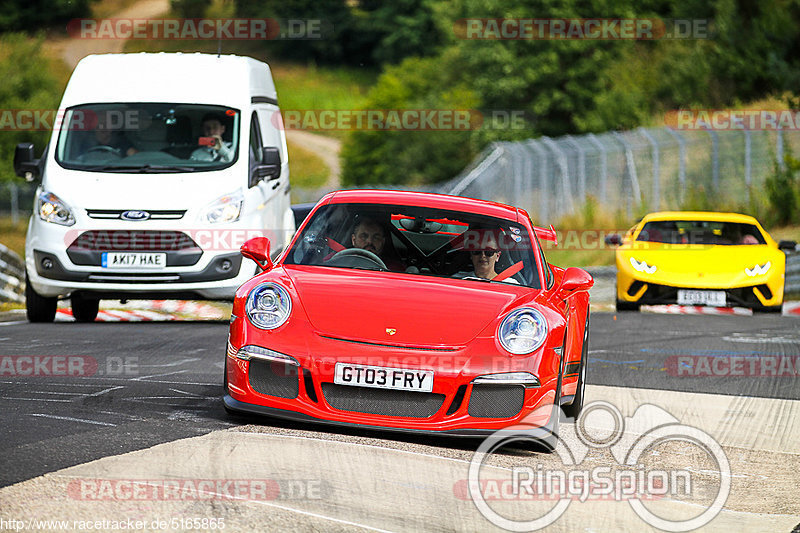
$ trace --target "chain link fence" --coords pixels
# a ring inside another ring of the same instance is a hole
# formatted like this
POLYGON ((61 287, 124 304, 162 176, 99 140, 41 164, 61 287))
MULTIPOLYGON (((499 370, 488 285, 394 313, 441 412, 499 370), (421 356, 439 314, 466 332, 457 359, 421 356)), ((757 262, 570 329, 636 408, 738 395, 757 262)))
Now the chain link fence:
POLYGON ((800 145, 800 131, 678 131, 664 127, 553 138, 546 137, 518 142, 499 142, 491 144, 462 174, 441 186, 441 192, 508 203, 525 208, 536 221, 546 223, 577 212, 591 195, 601 207, 612 213, 622 210, 629 219, 637 212, 684 208, 688 205, 695 205, 704 197, 713 199, 710 203, 715 206, 742 206, 757 201, 766 178, 773 170, 776 161, 783 165, 783 155, 786 145, 796 152, 800 145))

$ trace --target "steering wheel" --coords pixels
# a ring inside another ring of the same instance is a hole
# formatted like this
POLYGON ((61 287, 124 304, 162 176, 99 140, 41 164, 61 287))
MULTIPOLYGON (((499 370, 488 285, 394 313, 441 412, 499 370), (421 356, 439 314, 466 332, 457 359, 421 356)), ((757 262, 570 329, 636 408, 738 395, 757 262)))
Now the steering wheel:
POLYGON ((342 250, 333 255, 330 260, 331 262, 339 258, 352 257, 360 257, 368 260, 374 263, 382 269, 389 270, 385 264, 380 258, 380 257, 371 251, 360 248, 350 248, 348 249, 342 250))
POLYGON ((89 148, 86 152, 87 154, 95 152, 112 153, 116 155, 121 156, 120 150, 111 146, 105 145, 99 145, 89 148))

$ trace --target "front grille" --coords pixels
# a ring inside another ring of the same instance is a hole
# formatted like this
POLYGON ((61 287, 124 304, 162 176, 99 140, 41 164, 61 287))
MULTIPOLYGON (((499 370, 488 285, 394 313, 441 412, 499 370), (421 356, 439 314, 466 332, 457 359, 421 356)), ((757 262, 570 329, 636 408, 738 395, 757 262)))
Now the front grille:
MULTIPOLYGON (((150 215, 148 220, 174 220, 181 219, 187 210, 145 210, 150 215)), ((87 209, 87 214, 90 218, 97 219, 120 219, 122 214, 123 213, 130 210, 118 210, 96 209, 87 209)))
POLYGON ((277 362, 267 361, 256 359, 250 359, 248 374, 250 385, 253 389, 260 394, 291 399, 297 398, 299 391, 298 367, 277 362))
POLYGON ((93 282, 126 283, 164 283, 177 282, 181 280, 180 274, 129 274, 89 274, 86 281, 93 282))
MULTIPOLYGON (((671 304, 677 302, 677 293, 680 288, 676 287, 654 284, 651 283, 637 303, 646 304, 671 304)), ((757 307, 761 305, 753 291, 753 286, 725 289, 727 305, 734 306, 757 307)), ((722 290, 720 289, 698 288, 693 290, 722 290)), ((762 286, 756 286, 761 290, 762 286)), ((770 293, 767 287, 763 286, 770 293)))
POLYGON ((200 251, 199 247, 187 234, 177 231, 102 230, 90 230, 82 233, 74 242, 70 244, 69 249, 74 250, 109 251, 152 251, 157 252, 196 249, 200 251))
POLYGON ((518 415, 523 406, 525 388, 521 385, 493 385, 473 385, 468 406, 468 414, 473 417, 480 418, 510 418, 518 415))
POLYGON ((338 410, 379 415, 412 418, 428 418, 436 414, 443 404, 446 395, 441 394, 381 389, 338 385, 331 383, 322 383, 322 391, 325 399, 331 407, 338 410))

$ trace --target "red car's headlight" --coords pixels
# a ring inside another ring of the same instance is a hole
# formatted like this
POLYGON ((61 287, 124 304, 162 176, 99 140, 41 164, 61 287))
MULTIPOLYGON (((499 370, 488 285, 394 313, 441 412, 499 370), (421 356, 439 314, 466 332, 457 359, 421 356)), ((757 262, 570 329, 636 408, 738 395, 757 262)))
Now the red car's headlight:
POLYGON ((267 282, 258 285, 251 290, 247 298, 245 309, 248 318, 252 324, 261 329, 274 329, 284 324, 291 314, 292 302, 287 290, 275 283, 267 282))
POLYGON ((513 354, 525 354, 533 352, 546 341, 548 329, 547 322, 543 314, 536 309, 524 307, 514 310, 505 317, 498 328, 497 337, 503 348, 513 354))

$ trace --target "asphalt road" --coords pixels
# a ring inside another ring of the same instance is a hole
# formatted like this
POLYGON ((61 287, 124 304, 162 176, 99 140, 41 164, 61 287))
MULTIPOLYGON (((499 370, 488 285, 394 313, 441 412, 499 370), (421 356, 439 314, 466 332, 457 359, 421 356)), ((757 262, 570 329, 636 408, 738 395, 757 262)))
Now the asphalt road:
MULTIPOLYGON (((222 321, 115 323, 59 323, 34 325, 19 321, 0 323, 0 353, 6 366, 0 378, 0 424, 4 427, 0 463, 0 487, 84 462, 247 423, 257 423, 285 428, 305 428, 302 424, 261 419, 227 417, 221 406, 222 370, 227 323, 222 321), (33 376, 9 376, 9 360, 16 371, 37 373, 33 376), (80 376, 65 376, 71 369, 80 376)), ((761 361, 787 357, 793 364, 800 361, 800 330, 797 318, 776 316, 703 316, 595 313, 591 318, 589 384, 773 398, 800 399, 800 387, 795 376, 729 375, 755 369, 757 374, 778 372, 759 372, 761 361), (724 358, 724 365, 711 366, 716 358, 724 358)), ((355 436, 362 432, 347 430, 355 436)))

